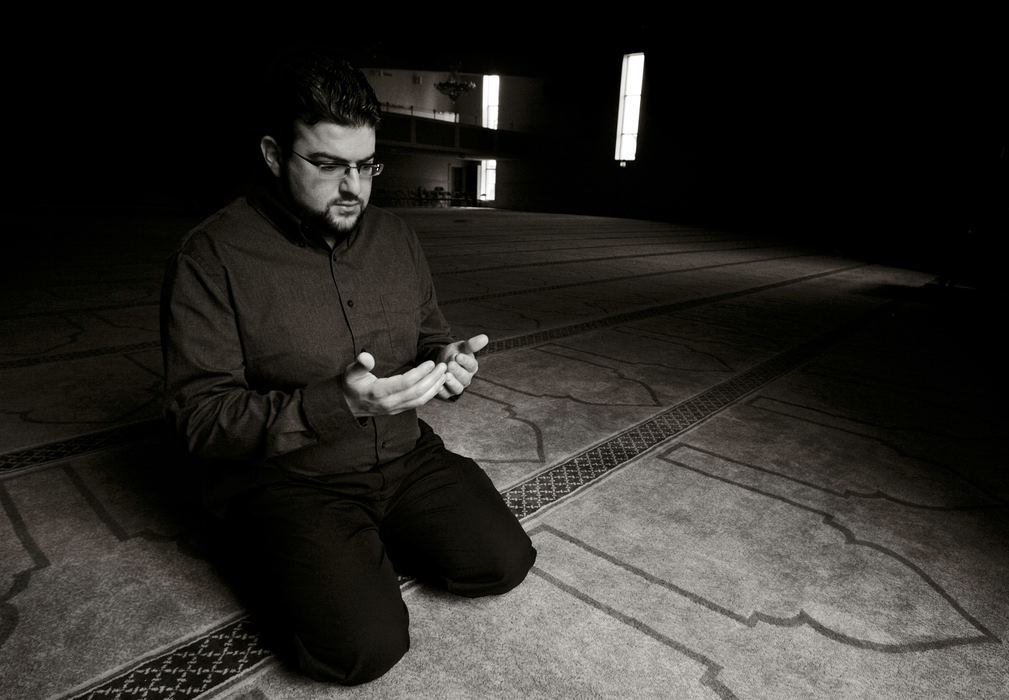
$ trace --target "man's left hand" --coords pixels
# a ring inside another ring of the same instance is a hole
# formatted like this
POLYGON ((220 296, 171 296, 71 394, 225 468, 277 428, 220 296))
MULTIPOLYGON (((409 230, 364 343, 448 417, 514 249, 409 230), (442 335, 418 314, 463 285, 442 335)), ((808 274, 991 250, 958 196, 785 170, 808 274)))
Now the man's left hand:
POLYGON ((487 345, 489 341, 488 336, 484 334, 479 334, 465 341, 459 341, 445 346, 440 352, 438 362, 445 362, 448 368, 444 385, 437 395, 443 399, 448 399, 461 394, 470 384, 478 369, 478 363, 475 357, 476 353, 487 345))

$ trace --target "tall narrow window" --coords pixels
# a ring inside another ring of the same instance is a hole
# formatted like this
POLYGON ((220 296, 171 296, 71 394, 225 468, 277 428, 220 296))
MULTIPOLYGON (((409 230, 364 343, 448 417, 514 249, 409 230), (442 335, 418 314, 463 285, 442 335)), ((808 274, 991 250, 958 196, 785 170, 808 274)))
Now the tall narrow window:
POLYGON ((624 55, 622 69, 615 155, 615 159, 621 161, 634 160, 636 154, 643 79, 644 53, 639 53, 624 55))
POLYGON ((483 75, 482 126, 491 129, 498 129, 498 124, 499 95, 500 85, 500 76, 494 75, 483 75))
POLYGON ((478 181, 479 199, 486 201, 493 201, 496 197, 496 160, 482 160, 478 169, 478 181))
MULTIPOLYGON (((500 76, 494 75, 483 75, 482 126, 489 129, 498 129, 498 123, 500 76)), ((478 170, 478 185, 479 199, 486 201, 493 201, 496 197, 496 160, 481 160, 478 170)))

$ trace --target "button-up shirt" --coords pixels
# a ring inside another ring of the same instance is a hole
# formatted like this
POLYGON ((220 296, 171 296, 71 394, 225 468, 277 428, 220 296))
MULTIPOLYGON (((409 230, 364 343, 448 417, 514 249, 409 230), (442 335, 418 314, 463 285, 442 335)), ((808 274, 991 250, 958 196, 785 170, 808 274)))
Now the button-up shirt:
POLYGON ((288 471, 315 476, 365 470, 411 451, 420 433, 416 411, 359 420, 351 414, 342 393, 343 372, 365 349, 376 358, 375 375, 388 377, 435 355, 453 338, 438 307, 429 269, 414 232, 400 217, 375 207, 367 208, 356 231, 331 247, 266 192, 235 201, 191 230, 168 265, 162 298, 162 331, 166 387, 166 415, 192 455, 205 459, 272 464, 288 471))

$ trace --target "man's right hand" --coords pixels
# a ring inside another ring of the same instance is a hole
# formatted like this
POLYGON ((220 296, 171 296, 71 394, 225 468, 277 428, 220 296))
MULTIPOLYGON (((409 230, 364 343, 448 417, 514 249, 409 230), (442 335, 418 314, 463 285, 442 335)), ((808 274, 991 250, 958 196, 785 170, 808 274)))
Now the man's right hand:
POLYGON ((355 417, 382 415, 393 415, 422 406, 438 394, 446 379, 446 364, 428 361, 405 373, 385 378, 378 378, 372 372, 375 366, 375 359, 370 353, 362 352, 346 369, 344 377, 344 395, 348 406, 355 417))

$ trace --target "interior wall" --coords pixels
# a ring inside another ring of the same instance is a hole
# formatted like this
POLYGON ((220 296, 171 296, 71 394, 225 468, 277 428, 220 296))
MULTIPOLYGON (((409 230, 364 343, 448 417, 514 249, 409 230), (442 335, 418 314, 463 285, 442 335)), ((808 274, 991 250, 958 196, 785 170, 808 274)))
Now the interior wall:
MULTIPOLYGON (((942 254, 941 241, 970 241, 975 259, 984 259, 1007 228, 1005 147, 1009 117, 1002 99, 1007 78, 1001 40, 979 24, 958 26, 947 16, 931 24, 906 15, 890 21, 874 14, 870 23, 859 17, 804 18, 799 26, 762 22, 758 31, 745 22, 734 28, 721 21, 704 32, 685 20, 639 25, 618 37, 608 30, 582 36, 544 26, 530 42, 517 42, 512 34, 474 38, 473 60, 462 64, 463 75, 508 74, 509 64, 526 62, 535 78, 502 81, 502 120, 538 130, 540 147, 523 161, 498 160, 499 207, 731 224, 808 234, 810 221, 825 241, 934 258, 942 254), (644 106, 637 159, 621 169, 612 159, 621 56, 634 50, 646 53, 644 106)), ((11 201, 28 212, 84 212, 99 208, 185 206, 204 212, 225 202, 258 164, 258 138, 246 125, 262 69, 270 54, 259 35, 246 33, 115 31, 103 35, 68 26, 62 34, 46 25, 45 32, 6 62, 13 67, 8 93, 18 97, 3 116, 11 139, 7 191, 11 201)), ((435 164, 422 160, 415 186, 449 186, 447 157, 435 164)), ((409 26, 407 35, 455 60, 461 37, 432 42, 409 26)), ((473 101, 479 111, 478 89, 463 98, 473 101)), ((396 182, 392 167, 385 182, 396 182)))
MULTIPOLYGON (((421 117, 432 112, 458 112, 460 123, 480 126, 483 122, 482 105, 483 75, 463 72, 457 74, 458 79, 473 82, 475 87, 460 96, 455 105, 447 96, 437 90, 434 84, 448 79, 452 73, 392 68, 367 68, 363 69, 380 102, 395 108, 415 110, 421 117)), ((543 79, 521 76, 500 75, 498 129, 528 133, 541 131, 547 118, 543 111, 543 79)))
POLYGON ((399 200, 402 193, 406 192, 415 193, 419 189, 431 191, 440 188, 447 192, 451 192, 451 168, 456 167, 465 167, 465 161, 452 156, 435 154, 386 152, 381 154, 381 160, 387 166, 382 174, 373 181, 374 201, 379 204, 392 204, 399 200))
POLYGON ((680 42, 677 33, 653 34, 609 48, 575 49, 564 61, 571 70, 555 73, 545 87, 545 110, 550 116, 544 149, 528 162, 499 164, 499 190, 510 207, 732 225, 809 238, 824 245, 916 264, 942 266, 950 255, 984 255, 1008 227, 1005 146, 1009 115, 997 96, 1005 72, 990 61, 991 45, 941 44, 884 35, 863 41, 857 48, 824 30, 777 43, 768 36, 746 39, 731 37, 704 45, 680 42), (645 51, 645 82, 637 158, 623 167, 613 160, 620 67, 623 52, 645 51))
POLYGON ((544 81, 539 78, 531 78, 519 76, 502 75, 500 79, 498 125, 498 129, 528 133, 542 133, 548 118, 544 111, 545 102, 544 95, 544 81))
POLYGON ((463 81, 470 81, 476 84, 475 88, 461 96, 454 105, 450 98, 436 89, 435 84, 447 80, 451 77, 451 72, 442 72, 389 68, 365 68, 364 71, 380 102, 398 108, 412 108, 423 114, 435 111, 442 112, 457 112, 461 123, 479 125, 481 121, 481 113, 482 75, 459 73, 456 78, 463 81))

